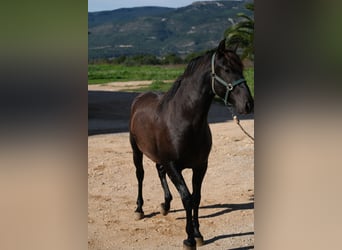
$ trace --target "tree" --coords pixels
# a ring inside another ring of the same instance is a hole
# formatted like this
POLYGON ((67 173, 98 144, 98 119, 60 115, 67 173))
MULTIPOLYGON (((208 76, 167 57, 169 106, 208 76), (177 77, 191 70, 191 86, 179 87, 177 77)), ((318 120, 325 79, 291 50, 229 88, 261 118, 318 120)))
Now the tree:
MULTIPOLYGON (((227 42, 227 46, 231 47, 238 46, 242 49, 241 58, 243 59, 247 58, 254 61, 254 18, 251 17, 243 13, 238 13, 237 16, 243 20, 235 24, 230 27, 224 32, 224 36, 227 42)), ((254 12, 254 3, 250 3, 245 6, 250 11, 254 12)))
POLYGON ((174 53, 169 53, 171 54, 167 54, 164 59, 164 61, 163 59, 164 64, 179 64, 183 63, 183 62, 182 58, 181 58, 174 53))

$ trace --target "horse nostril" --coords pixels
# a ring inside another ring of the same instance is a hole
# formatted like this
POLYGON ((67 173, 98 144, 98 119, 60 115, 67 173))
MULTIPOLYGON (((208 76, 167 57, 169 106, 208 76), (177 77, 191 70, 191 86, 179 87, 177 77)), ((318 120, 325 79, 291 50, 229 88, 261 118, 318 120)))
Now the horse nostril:
POLYGON ((247 102, 245 108, 247 112, 248 113, 252 112, 254 107, 253 103, 251 102, 247 102))

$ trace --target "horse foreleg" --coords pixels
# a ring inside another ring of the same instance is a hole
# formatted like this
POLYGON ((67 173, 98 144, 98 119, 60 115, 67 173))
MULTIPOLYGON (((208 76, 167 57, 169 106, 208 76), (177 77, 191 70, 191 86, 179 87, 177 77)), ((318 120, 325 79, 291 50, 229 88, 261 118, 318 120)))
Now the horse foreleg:
POLYGON ((159 164, 156 164, 156 166, 161 183, 164 192, 164 196, 165 202, 163 203, 161 203, 161 214, 165 216, 166 215, 167 215, 170 209, 170 203, 173 198, 169 189, 168 184, 166 178, 166 172, 163 166, 159 164))
POLYGON ((201 199, 201 188, 203 180, 204 177, 207 169, 207 163, 206 163, 198 168, 197 168, 193 170, 193 175, 192 179, 193 191, 192 197, 193 201, 193 218, 194 236, 196 241, 196 245, 198 246, 202 246, 203 244, 203 237, 199 230, 199 227, 198 212, 201 199))
POLYGON ((190 193, 187 187, 183 177, 181 174, 181 170, 177 169, 176 165, 172 162, 166 165, 165 164, 165 168, 166 172, 177 189, 181 197, 184 208, 186 212, 186 232, 188 237, 187 239, 183 241, 183 245, 184 249, 191 250, 196 249, 196 242, 194 238, 194 229, 192 223, 192 198, 190 193))

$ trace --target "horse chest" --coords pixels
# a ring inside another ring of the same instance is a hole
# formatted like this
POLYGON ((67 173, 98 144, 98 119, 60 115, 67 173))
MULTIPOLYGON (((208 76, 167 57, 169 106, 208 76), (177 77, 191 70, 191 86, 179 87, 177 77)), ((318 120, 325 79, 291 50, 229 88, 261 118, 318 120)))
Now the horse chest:
POLYGON ((201 131, 195 130, 191 128, 185 130, 174 131, 168 131, 167 136, 163 135, 160 139, 160 143, 156 146, 159 153, 162 158, 166 158, 183 163, 185 165, 189 164, 202 163, 207 161, 211 148, 212 143, 211 134, 209 128, 201 131))

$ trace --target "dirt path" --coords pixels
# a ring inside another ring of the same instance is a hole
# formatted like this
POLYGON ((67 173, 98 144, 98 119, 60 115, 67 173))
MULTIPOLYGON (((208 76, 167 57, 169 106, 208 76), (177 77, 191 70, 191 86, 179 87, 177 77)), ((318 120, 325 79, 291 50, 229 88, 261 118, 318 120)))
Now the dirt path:
MULTIPOLYGON (((168 215, 164 216, 159 213, 159 205, 163 200, 163 194, 159 179, 154 165, 148 158, 144 159, 145 172, 144 187, 144 207, 146 218, 139 221, 134 221, 134 212, 137 193, 137 184, 127 132, 88 136, 88 248, 92 250, 114 249, 182 249, 182 242, 185 237, 185 215, 179 195, 169 180, 170 188, 174 198, 168 215)), ((202 199, 200 207, 200 220, 201 230, 206 244, 198 249, 252 249, 254 245, 254 144, 249 138, 245 136, 233 121, 210 124, 213 136, 213 145, 209 160, 209 165, 202 189, 202 199)), ((253 134, 254 130, 254 119, 240 121, 246 129, 253 134)), ((190 183, 191 173, 188 169, 184 173, 186 181, 190 183)))
POLYGON ((137 87, 149 86, 148 85, 153 81, 133 81, 129 82, 114 82, 103 84, 97 84, 89 85, 88 88, 88 90, 92 91, 93 90, 99 91, 97 90, 106 91, 119 91, 125 89, 130 90, 128 89, 133 89, 137 87))

